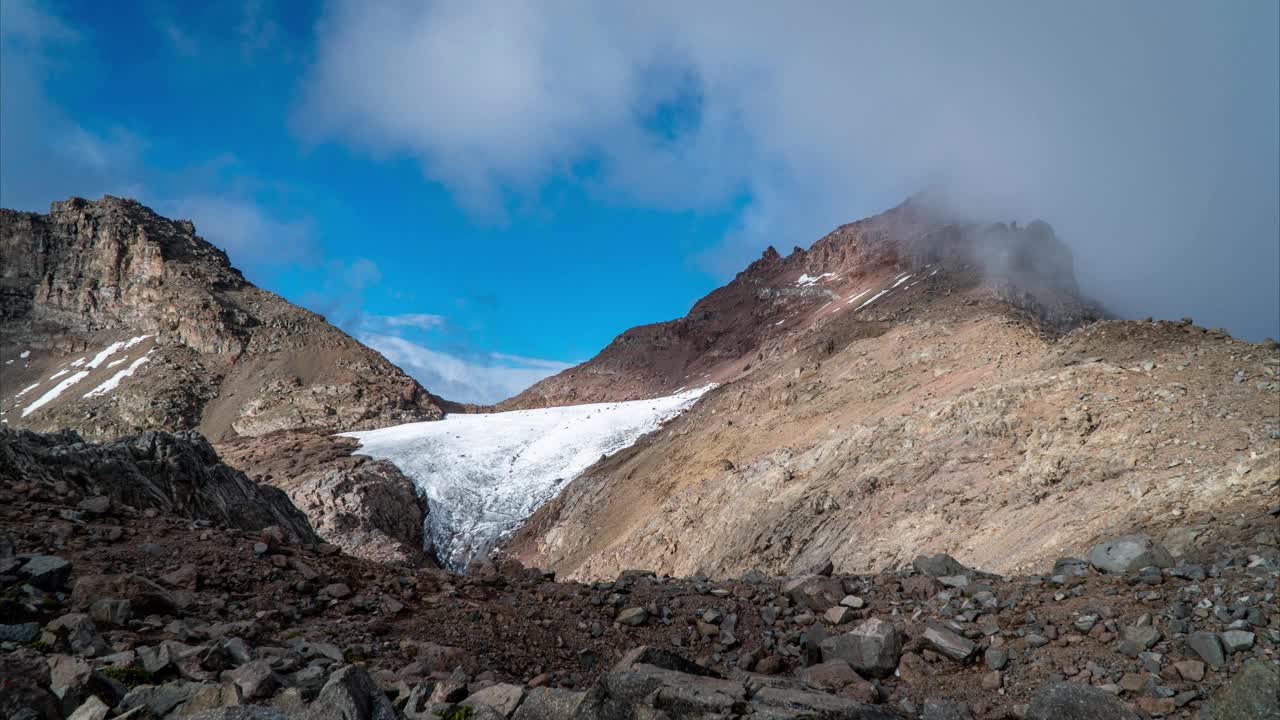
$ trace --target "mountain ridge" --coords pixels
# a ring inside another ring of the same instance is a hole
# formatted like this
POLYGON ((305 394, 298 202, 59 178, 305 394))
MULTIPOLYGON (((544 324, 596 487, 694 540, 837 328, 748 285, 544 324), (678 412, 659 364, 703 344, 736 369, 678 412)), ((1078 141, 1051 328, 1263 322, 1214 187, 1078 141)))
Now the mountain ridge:
POLYGON ((837 227, 805 249, 798 247, 784 257, 771 245, 729 282, 698 300, 683 318, 633 327, 620 334, 594 358, 542 381, 495 406, 498 411, 588 402, 622 401, 664 395, 701 382, 720 382, 737 374, 763 346, 802 325, 821 320, 820 311, 860 287, 884 282, 894 270, 908 275, 924 267, 967 274, 969 284, 989 286, 1012 311, 1024 314, 1047 335, 1058 336, 1092 320, 1110 317, 1104 309, 1080 295, 1070 251, 1047 223, 1037 220, 1020 229, 1017 224, 960 222, 951 218, 920 194, 883 213, 837 227))
POLYGON ((148 429, 199 430, 214 442, 282 430, 342 431, 439 418, 450 404, 434 396, 394 365, 320 317, 248 282, 224 252, 197 235, 191 221, 166 219, 135 201, 107 196, 95 202, 77 198, 52 203, 49 214, 0 210, 0 251, 6 262, 0 281, 0 326, 4 331, 0 356, 6 362, 0 411, 10 425, 42 430, 73 428, 92 439, 108 439, 148 429), (101 363, 110 360, 110 366, 127 359, 138 376, 126 375, 96 395, 84 392, 114 378, 101 363), (25 387, 34 398, 53 392, 55 375, 64 380, 87 373, 36 408, 18 390, 25 387), (97 363, 87 359, 98 348, 113 349, 97 363), (85 353, 85 362, 77 366, 73 356, 85 353))

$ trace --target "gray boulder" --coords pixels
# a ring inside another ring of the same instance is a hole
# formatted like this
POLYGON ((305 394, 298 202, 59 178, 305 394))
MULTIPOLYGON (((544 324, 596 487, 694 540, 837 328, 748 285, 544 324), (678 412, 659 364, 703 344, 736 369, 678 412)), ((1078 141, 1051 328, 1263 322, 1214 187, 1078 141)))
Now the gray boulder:
POLYGON ((1097 543, 1089 553, 1089 563, 1098 570, 1109 573, 1123 573, 1134 572, 1142 568, 1152 566, 1163 568, 1171 567, 1174 562, 1167 550, 1159 543, 1144 535, 1129 535, 1097 543))
POLYGON ((843 585, 839 580, 824 576, 816 575, 811 575, 791 579, 783 583, 781 591, 795 602, 803 605, 817 612, 824 612, 828 609, 839 604, 846 595, 843 585))
POLYGON ((1212 668, 1218 669, 1226 665, 1226 655, 1221 641, 1218 635, 1212 632, 1203 631, 1191 634, 1185 641, 1187 647, 1212 668))
POLYGON ((864 675, 874 677, 886 677, 892 674, 897 667, 902 648, 901 634, 892 623, 875 617, 863 622, 852 631, 845 634, 829 637, 820 644, 822 661, 844 660, 856 671, 864 675))
POLYGON ((518 706, 512 716, 512 720, 550 720, 554 718, 570 718, 575 716, 587 693, 555 688, 539 687, 528 690, 523 702, 518 706))
POLYGON ((1280 667, 1273 662, 1262 660, 1249 660, 1232 680, 1218 689, 1201 713, 1202 720, 1280 720, 1280 667))
POLYGON ((305 720, 397 720, 396 711, 384 692, 379 688, 363 667, 356 665, 348 665, 334 673, 322 689, 319 695, 303 716, 305 720))
POLYGON ((963 576, 972 576, 974 571, 966 567, 946 553, 940 553, 933 556, 918 556, 913 560, 912 567, 918 573, 932 578, 963 576))
POLYGON ((62 589, 70 578, 72 570, 71 563, 59 557, 47 555, 33 555, 28 557, 18 571, 19 576, 38 588, 48 591, 57 591, 62 589))
POLYGON ((973 642, 950 630, 939 626, 931 625, 926 630, 923 636, 924 641, 936 651, 953 660, 964 662, 974 655, 978 648, 973 642))
POLYGON ((1139 720, 1115 695, 1083 683, 1059 682, 1043 686, 1033 697, 1026 715, 1026 720, 1139 720))

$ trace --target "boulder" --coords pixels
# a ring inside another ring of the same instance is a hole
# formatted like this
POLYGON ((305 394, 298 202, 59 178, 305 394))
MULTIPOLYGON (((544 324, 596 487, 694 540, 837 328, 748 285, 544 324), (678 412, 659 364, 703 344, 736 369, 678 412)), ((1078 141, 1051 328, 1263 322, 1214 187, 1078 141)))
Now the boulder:
POLYGON ((516 709, 511 720, 550 720, 554 718, 568 718, 575 717, 578 709, 583 702, 586 693, 557 688, 537 687, 527 691, 524 699, 516 709))
POLYGON ((111 708, 96 696, 91 695, 69 716, 68 720, 104 720, 109 712, 111 708))
POLYGON ((822 661, 843 660, 859 673, 872 677, 885 677, 892 675, 898 664, 902 648, 901 634, 892 623, 878 618, 872 618, 861 623, 852 632, 827 638, 820 643, 822 661))
POLYGON ((244 699, 249 700, 265 699, 271 696, 278 687, 280 683, 271 666, 266 660, 255 660, 240 666, 222 677, 231 681, 240 691, 244 699))
POLYGON ((842 584, 839 580, 824 576, 816 575, 810 575, 788 580, 784 582, 781 589, 782 593, 790 597, 792 601, 805 606, 816 612, 824 612, 828 609, 839 604, 846 595, 842 584))
POLYGON ((1203 715, 1208 720, 1280 720, 1280 666, 1269 660, 1248 660, 1231 681, 1220 687, 1210 700, 1203 715))
POLYGON ((1089 553, 1089 563, 1098 570, 1109 573, 1125 573, 1134 572, 1142 568, 1153 566, 1161 568, 1171 567, 1174 561, 1166 549, 1159 543, 1144 535, 1129 535, 1097 543, 1089 553))
POLYGON ((972 576, 974 571, 966 567, 949 555, 944 553, 940 553, 932 556, 917 556, 912 563, 913 569, 919 574, 934 578, 961 576, 972 576))
POLYGON ((140 707, 144 707, 157 717, 163 717, 179 706, 190 700, 198 693, 210 685, 182 680, 178 680, 158 685, 143 685, 130 690, 115 710, 120 713, 140 707))
POLYGON ((648 612, 642 607, 632 607, 621 610, 615 619, 620 624, 631 626, 639 626, 645 624, 648 618, 648 612))
POLYGON ((35 622, 8 625, 0 625, 0 642, 28 643, 34 641, 40 636, 41 628, 40 624, 35 622))
POLYGON ((383 691, 379 689, 363 667, 356 665, 348 665, 333 673, 303 717, 306 720, 398 720, 394 707, 383 691))
POLYGON ((948 658, 961 662, 968 660, 976 652, 977 647, 973 642, 950 630, 936 625, 930 625, 923 635, 923 640, 934 649, 948 658))
POLYGON ((498 683, 474 692, 462 701, 463 705, 491 707, 496 710, 504 717, 510 717, 524 698, 525 692, 523 686, 504 683, 498 683))
POLYGON ((832 659, 800 670, 797 675, 806 684, 819 690, 837 691, 849 684, 856 682, 860 678, 849 663, 842 659, 832 659))
POLYGON ((33 555, 27 557, 18 571, 19 576, 36 587, 48 591, 61 591, 71 577, 72 567, 69 562, 57 556, 45 555, 33 555))
POLYGON ((1026 720, 1139 720, 1115 695, 1086 684, 1073 682, 1057 682, 1043 686, 1034 695, 1026 713, 1026 720))
POLYGON ((1185 641, 1187 647, 1213 669, 1218 669, 1226 665, 1226 655, 1221 640, 1216 633, 1203 631, 1190 634, 1185 641))
POLYGON ((60 641, 64 641, 73 653, 87 657, 92 657, 106 651, 106 642, 101 638, 93 621, 87 614, 79 613, 70 613, 56 619, 45 626, 45 631, 52 634, 60 641))

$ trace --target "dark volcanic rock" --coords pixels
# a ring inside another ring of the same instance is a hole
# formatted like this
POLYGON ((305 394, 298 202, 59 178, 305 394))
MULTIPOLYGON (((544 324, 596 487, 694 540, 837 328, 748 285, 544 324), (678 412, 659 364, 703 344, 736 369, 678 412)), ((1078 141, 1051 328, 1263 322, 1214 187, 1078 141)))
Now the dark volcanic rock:
POLYGON ((284 527, 295 539, 305 542, 319 542, 304 515, 292 503, 282 490, 253 483, 242 473, 220 462, 213 448, 197 433, 150 432, 102 444, 85 443, 72 431, 44 435, 28 431, 0 429, 0 475, 30 483, 65 483, 82 496, 108 496, 114 505, 143 509, 151 508, 189 518, 214 521, 230 527, 255 530, 274 525, 284 527))

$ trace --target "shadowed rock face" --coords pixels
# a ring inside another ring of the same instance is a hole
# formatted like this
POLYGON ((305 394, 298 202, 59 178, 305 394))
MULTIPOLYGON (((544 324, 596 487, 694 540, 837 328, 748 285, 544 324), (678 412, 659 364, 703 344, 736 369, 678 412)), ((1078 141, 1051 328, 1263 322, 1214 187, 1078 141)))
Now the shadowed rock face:
POLYGON ((307 520, 282 490, 253 483, 244 474, 220 462, 215 451, 202 436, 189 432, 174 433, 150 432, 101 444, 85 443, 71 430, 46 435, 23 430, 0 429, 0 475, 8 482, 29 484, 46 482, 65 487, 69 496, 85 498, 84 512, 102 514, 113 508, 155 509, 165 513, 193 519, 209 520, 231 528, 255 530, 278 525, 299 542, 320 542, 307 520))
POLYGON ((0 355, 16 362, 5 366, 0 405, 9 424, 45 430, 72 428, 93 439, 107 439, 147 429, 198 429, 213 440, 302 428, 335 431, 370 428, 441 417, 439 402, 394 365, 317 316, 247 282, 223 252, 196 235, 192 222, 165 219, 136 202, 107 196, 97 202, 76 198, 52 204, 49 215, 0 210, 0 355), (86 397, 86 393, 126 366, 88 368, 89 375, 55 399, 24 416, 30 401, 55 385, 58 371, 71 369, 75 359, 132 338, 145 338, 110 359, 146 360, 113 390, 86 397), (21 389, 36 384, 27 398, 14 398, 21 389))

